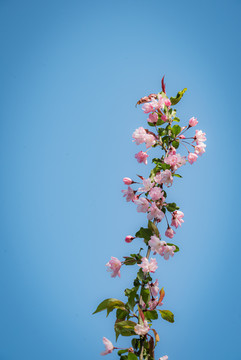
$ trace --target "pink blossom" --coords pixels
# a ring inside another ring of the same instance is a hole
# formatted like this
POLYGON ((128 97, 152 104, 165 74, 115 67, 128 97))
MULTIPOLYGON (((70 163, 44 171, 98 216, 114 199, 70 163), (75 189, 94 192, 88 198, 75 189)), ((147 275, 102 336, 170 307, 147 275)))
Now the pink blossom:
POLYGON ((165 242, 161 241, 156 235, 153 235, 148 242, 148 244, 151 248, 151 250, 155 253, 153 254, 157 253, 160 253, 162 250, 163 246, 165 242))
POLYGON ((175 155, 176 153, 176 149, 172 146, 171 146, 168 152, 168 155, 175 155))
POLYGON ((151 310, 155 310, 158 304, 158 299, 155 299, 151 300, 148 302, 149 308, 151 310))
POLYGON ((161 360, 168 360, 168 356, 166 355, 160 358, 158 359, 161 360))
POLYGON ((130 235, 128 235, 127 237, 126 235, 125 242, 129 243, 133 241, 133 239, 134 239, 136 238, 130 235))
POLYGON ((149 194, 152 199, 153 200, 155 201, 161 199, 159 198, 163 198, 163 192, 161 188, 159 187, 154 187, 150 190, 149 194))
POLYGON ((166 169, 165 171, 157 173, 155 177, 154 178, 155 182, 159 184, 165 184, 166 186, 170 185, 171 186, 173 182, 173 179, 172 174, 170 170, 166 169))
POLYGON ((175 227, 175 228, 179 228, 177 227, 182 225, 180 224, 184 222, 184 220, 182 218, 184 217, 184 213, 178 210, 177 210, 172 213, 172 220, 171 225, 175 227))
POLYGON ((145 198, 143 197, 141 198, 140 198, 136 200, 134 200, 134 202, 137 206, 138 204, 137 211, 140 212, 145 212, 143 213, 147 212, 148 209, 150 204, 149 205, 149 201, 145 198))
POLYGON ((153 283, 149 284, 149 291, 150 289, 151 296, 156 297, 158 295, 159 291, 159 283, 157 278, 156 281, 153 283))
POLYGON ((169 119, 168 118, 167 116, 163 114, 162 116, 161 114, 161 120, 165 122, 169 119))
POLYGON ((205 144, 201 142, 199 144, 195 146, 195 152, 197 155, 201 155, 205 152, 206 144, 205 144))
POLYGON ((186 137, 183 135, 182 135, 177 136, 181 139, 185 139, 186 137))
POLYGON ((196 126, 198 123, 197 119, 194 117, 192 117, 189 121, 189 126, 192 127, 196 126))
POLYGON ((139 163, 143 163, 142 162, 147 165, 147 158, 150 156, 145 152, 141 151, 135 155, 135 157, 139 163))
POLYGON ((105 265, 109 268, 107 269, 110 273, 112 271, 111 277, 116 277, 118 275, 120 278, 120 269, 122 265, 120 260, 115 257, 111 257, 111 260, 105 265))
POLYGON ((172 170, 176 171, 177 169, 186 163, 186 158, 181 156, 180 154, 174 154, 172 155, 168 155, 164 160, 165 163, 170 165, 172 170))
POLYGON ((114 349, 114 347, 110 340, 106 339, 108 338, 103 337, 103 342, 105 346, 105 351, 100 354, 102 355, 106 355, 110 353, 112 353, 112 352, 114 349))
POLYGON ((145 103, 142 107, 142 111, 143 109, 144 113, 148 113, 153 111, 154 109, 153 108, 153 104, 149 102, 150 103, 145 103))
POLYGON ((145 138, 146 148, 148 148, 152 146, 156 143, 155 137, 151 134, 146 134, 145 138))
POLYGON ((165 216, 163 212, 157 207, 155 203, 152 203, 151 207, 149 209, 148 214, 147 216, 148 220, 153 220, 151 219, 155 218, 161 221, 164 217, 165 216))
POLYGON ((198 157, 197 154, 193 153, 189 153, 188 156, 188 160, 190 164, 192 164, 196 161, 198 157))
POLYGON ((155 111, 154 113, 150 114, 148 118, 148 122, 152 123, 156 123, 158 120, 158 115, 155 111))
POLYGON ((197 145, 199 145, 200 142, 202 142, 206 141, 206 133, 205 133, 200 130, 196 130, 194 138, 194 142, 195 140, 197 145))
POLYGON ((144 179, 143 177, 143 187, 138 189, 138 192, 148 192, 154 185, 154 184, 151 180, 150 178, 144 179))
POLYGON ((161 94, 158 94, 157 97, 157 99, 153 99, 152 102, 153 109, 154 107, 156 110, 162 108, 163 108, 164 102, 163 98, 161 94))
POLYGON ((129 185, 130 185, 134 183, 133 180, 127 177, 123 178, 123 180, 124 184, 129 185))
POLYGON ((163 100, 165 101, 164 102, 167 107, 171 106, 171 101, 167 98, 163 100))
POLYGON ((165 236, 172 239, 174 236, 175 232, 172 228, 168 227, 165 233, 165 236))
POLYGON ((143 127, 139 127, 139 128, 135 130, 132 136, 137 145, 144 143, 146 139, 146 131, 143 127))
POLYGON ((145 257, 144 257, 140 260, 142 260, 142 263, 137 265, 142 268, 143 272, 145 273, 149 272, 154 273, 156 270, 158 268, 156 259, 152 258, 151 259, 149 263, 149 260, 145 257))
POLYGON ((131 187, 129 185, 127 190, 122 190, 123 194, 124 194, 123 197, 126 197, 126 201, 129 202, 133 200, 135 195, 135 193, 131 187))
POLYGON ((135 333, 138 335, 143 335, 147 334, 150 329, 150 326, 149 328, 148 323, 146 319, 143 324, 137 324, 134 328, 135 333))
POLYGON ((174 255, 174 251, 177 249, 175 248, 177 247, 173 246, 166 245, 164 248, 164 250, 163 255, 165 260, 168 260, 170 255, 171 256, 173 257, 174 255))

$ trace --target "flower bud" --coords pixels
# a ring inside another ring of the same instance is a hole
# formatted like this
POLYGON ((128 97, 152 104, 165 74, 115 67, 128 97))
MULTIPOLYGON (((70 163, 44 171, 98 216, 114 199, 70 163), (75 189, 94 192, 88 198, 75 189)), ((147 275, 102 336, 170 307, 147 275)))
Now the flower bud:
POLYGON ((128 235, 127 237, 126 235, 125 242, 129 243, 132 242, 135 237, 134 237, 130 235, 128 235))
POLYGON ((123 180, 124 184, 129 185, 133 184, 133 180, 127 177, 123 178, 123 180))
POLYGON ((193 117, 189 120, 189 126, 192 127, 197 125, 198 123, 197 119, 193 117))

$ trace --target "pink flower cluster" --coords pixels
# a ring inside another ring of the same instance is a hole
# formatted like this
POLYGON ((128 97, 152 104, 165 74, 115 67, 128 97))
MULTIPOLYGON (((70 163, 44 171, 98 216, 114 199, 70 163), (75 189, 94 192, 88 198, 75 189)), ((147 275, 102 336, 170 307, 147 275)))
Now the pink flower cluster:
POLYGON ((146 131, 143 127, 139 127, 139 128, 135 130, 132 136, 137 145, 144 143, 146 144, 146 148, 148 148, 154 145, 156 142, 155 136, 154 136, 146 131))
POLYGON ((157 253, 162 256, 163 256, 165 260, 168 260, 170 256, 172 257, 174 256, 174 252, 176 249, 177 248, 173 245, 166 245, 168 244, 164 241, 161 241, 160 238, 155 235, 152 235, 150 239, 148 243, 155 255, 157 253))

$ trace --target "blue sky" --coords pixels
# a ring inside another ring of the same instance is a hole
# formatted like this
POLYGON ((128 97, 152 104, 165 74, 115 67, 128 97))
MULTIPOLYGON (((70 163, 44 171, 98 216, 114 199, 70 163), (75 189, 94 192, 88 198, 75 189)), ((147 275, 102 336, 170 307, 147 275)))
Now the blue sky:
MULTIPOLYGON (((160 320, 154 325, 161 337, 155 357, 168 354, 170 359, 241 359, 240 339, 240 231, 239 227, 240 179, 239 119, 240 89, 240 1, 125 1, 33 1, 2 1, 0 3, 1 78, 0 137, 1 188, 0 263, 1 309, 0 336, 0 360, 101 359, 100 353, 103 349, 102 336, 114 341, 113 315, 106 319, 104 314, 91 315, 98 303, 109 296, 124 299, 123 290, 131 284, 135 269, 123 268, 121 279, 111 279, 104 266, 111 256, 121 257, 140 247, 138 241, 128 245, 124 243, 125 235, 134 233, 147 222, 145 216, 138 214, 133 206, 125 202, 121 194, 123 176, 135 177, 136 172, 146 177, 151 167, 136 163, 134 156, 137 149, 130 139, 134 130, 145 123, 145 115, 134 106, 139 97, 160 90, 161 77, 165 74, 168 95, 172 96, 185 87, 189 88, 177 110, 183 123, 192 116, 197 116, 201 129, 207 133, 207 152, 192 166, 185 166, 182 171, 183 179, 177 179, 169 192, 170 200, 176 201, 185 215, 185 222, 174 238, 181 250, 170 262, 160 261, 157 276, 166 293, 165 307, 173 311, 177 320, 173 325, 160 320)), ((125 347, 129 340, 121 337, 118 344, 125 347)), ((117 359, 116 354, 110 354, 107 359, 117 359)))

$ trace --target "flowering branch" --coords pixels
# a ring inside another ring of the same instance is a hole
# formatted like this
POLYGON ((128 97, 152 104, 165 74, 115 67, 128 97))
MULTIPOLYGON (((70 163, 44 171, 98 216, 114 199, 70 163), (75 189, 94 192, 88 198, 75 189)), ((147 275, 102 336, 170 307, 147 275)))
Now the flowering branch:
MULTIPOLYGON (((130 235, 126 236, 125 240, 127 244, 138 238, 142 239, 147 248, 146 256, 141 256, 142 248, 137 253, 125 256, 123 262, 115 257, 111 257, 110 261, 106 264, 107 270, 111 272, 111 277, 120 276, 120 270, 123 265, 130 266, 137 265, 139 269, 133 283, 133 287, 124 291, 127 301, 126 303, 114 298, 107 299, 101 302, 94 313, 107 310, 107 317, 112 310, 116 310, 116 319, 114 327, 117 341, 119 336, 134 336, 131 342, 131 347, 127 349, 121 349, 114 347, 112 343, 104 337, 103 341, 106 348, 102 355, 110 354, 116 348, 121 360, 155 360, 154 351, 160 336, 152 326, 152 321, 158 319, 159 313, 164 320, 174 323, 174 314, 169 310, 161 310, 165 293, 163 287, 160 291, 158 279, 153 280, 151 274, 154 274, 158 266, 156 257, 151 257, 151 252, 155 255, 159 255, 167 261, 179 251, 179 247, 162 239, 157 225, 165 218, 167 225, 165 233, 166 238, 172 239, 177 232, 173 231, 182 225, 184 214, 174 202, 167 202, 167 189, 173 185, 174 177, 182 178, 176 171, 188 162, 192 165, 205 151, 206 134, 200 130, 196 130, 193 136, 187 137, 183 134, 198 124, 197 119, 193 117, 189 120, 188 125, 181 127, 178 124, 180 120, 176 115, 176 110, 171 107, 178 103, 185 93, 186 89, 179 92, 176 97, 167 97, 163 76, 162 83, 162 91, 157 94, 151 94, 140 99, 136 105, 141 105, 145 114, 149 114, 147 120, 151 130, 140 127, 133 132, 133 141, 138 145, 145 144, 147 150, 138 152, 135 157, 139 163, 147 164, 149 156, 148 152, 153 148, 160 147, 164 154, 152 159, 154 166, 148 178, 138 175, 141 181, 141 186, 133 190, 132 186, 140 183, 127 177, 123 179, 124 184, 128 186, 126 190, 121 190, 127 202, 131 202, 137 205, 137 211, 147 214, 148 224, 146 228, 141 227, 134 236, 130 235), (176 152, 181 143, 187 152, 187 156, 176 152), (193 152, 189 151, 186 144, 194 148, 193 152), (149 334, 152 329, 153 335, 149 334)), ((158 360, 167 360, 168 356, 164 355, 158 360)))

